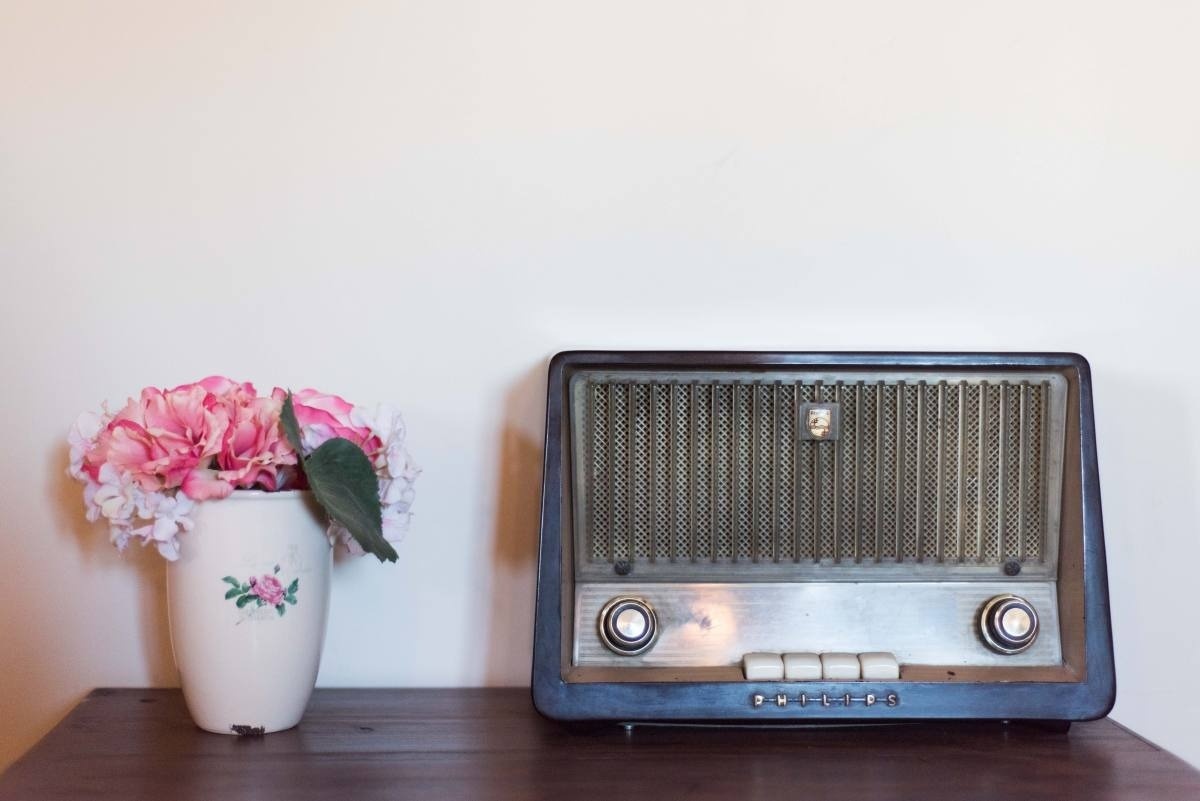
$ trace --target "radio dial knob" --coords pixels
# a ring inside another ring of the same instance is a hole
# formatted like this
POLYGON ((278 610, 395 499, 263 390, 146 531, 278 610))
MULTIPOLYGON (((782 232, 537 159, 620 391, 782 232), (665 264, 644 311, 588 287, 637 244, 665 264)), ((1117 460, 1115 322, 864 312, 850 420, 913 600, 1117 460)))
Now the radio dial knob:
POLYGON ((1033 606, 1025 599, 1014 595, 1001 595, 991 599, 984 605, 980 619, 980 628, 986 645, 995 652, 1008 655, 1019 653, 1030 647, 1037 637, 1039 626, 1037 613, 1033 606))
POLYGON ((629 597, 618 597, 609 601, 601 611, 599 622, 600 635, 604 645, 617 654, 632 656, 646 651, 652 644, 657 632, 657 621, 653 610, 648 603, 639 598, 629 597))

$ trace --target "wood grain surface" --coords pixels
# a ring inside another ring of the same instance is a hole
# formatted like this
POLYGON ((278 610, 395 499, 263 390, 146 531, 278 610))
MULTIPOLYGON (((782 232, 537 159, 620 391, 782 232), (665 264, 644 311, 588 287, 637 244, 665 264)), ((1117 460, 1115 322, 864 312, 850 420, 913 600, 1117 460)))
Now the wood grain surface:
POLYGON ((58 727, 0 777, 0 800, 115 799, 127 800, 324 799, 548 799, 578 801, 589 799, 764 799, 809 798, 854 801, 858 799, 1022 799, 1107 799, 1169 801, 1200 798, 1200 772, 1108 720, 1074 725, 1068 735, 1001 723, 961 723, 791 729, 675 727, 602 728, 583 732, 567 730, 538 716, 525 689, 318 690, 300 727, 254 739, 212 735, 193 727, 178 690, 99 690, 93 691, 58 727))

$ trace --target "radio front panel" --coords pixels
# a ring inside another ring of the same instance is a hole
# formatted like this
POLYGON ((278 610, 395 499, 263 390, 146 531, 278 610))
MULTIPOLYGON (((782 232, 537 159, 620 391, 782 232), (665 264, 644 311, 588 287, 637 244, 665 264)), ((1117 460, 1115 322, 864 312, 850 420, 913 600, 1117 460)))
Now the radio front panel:
POLYGON ((894 654, 901 666, 933 665, 957 668, 968 666, 1061 666, 1062 656, 1059 639, 1056 588, 1053 582, 1024 582, 1019 589, 1020 596, 1029 601, 1039 613, 1040 634, 1030 648, 1011 656, 991 650, 979 635, 979 613, 989 599, 1009 593, 1014 588, 1004 581, 983 582, 761 583, 603 583, 576 585, 573 665, 624 668, 741 666, 746 653, 777 653, 882 652, 894 654), (615 652, 600 639, 598 623, 605 604, 621 595, 642 599, 655 611, 657 632, 653 647, 632 657, 615 652))

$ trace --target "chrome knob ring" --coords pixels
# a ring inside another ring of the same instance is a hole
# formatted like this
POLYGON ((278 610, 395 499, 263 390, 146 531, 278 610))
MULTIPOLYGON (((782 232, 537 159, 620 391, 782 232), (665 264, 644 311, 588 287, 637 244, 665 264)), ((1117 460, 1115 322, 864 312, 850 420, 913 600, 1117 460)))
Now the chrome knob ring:
POLYGON ((605 646, 615 653, 626 656, 633 656, 644 652, 650 648, 657 634, 657 621, 655 613, 648 603, 642 599, 634 597, 618 597, 609 601, 601 610, 598 623, 600 637, 605 646))
POLYGON ((1035 609, 1026 599, 1009 594, 993 597, 982 608, 979 621, 981 635, 986 645, 995 652, 1008 655, 1017 654, 1029 648, 1036 640, 1039 630, 1039 620, 1035 609))

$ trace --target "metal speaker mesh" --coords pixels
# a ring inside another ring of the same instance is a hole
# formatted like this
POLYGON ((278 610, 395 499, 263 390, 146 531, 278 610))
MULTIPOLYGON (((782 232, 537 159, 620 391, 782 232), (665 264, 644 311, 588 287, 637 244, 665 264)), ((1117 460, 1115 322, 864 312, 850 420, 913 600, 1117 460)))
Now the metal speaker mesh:
POLYGON ((866 380, 838 381, 649 377, 587 377, 579 388, 571 422, 576 431, 577 546, 589 564, 639 563, 652 573, 655 565, 701 562, 714 565, 799 564, 868 566, 899 563, 981 565, 1044 562, 1053 533, 1049 529, 1051 383, 1043 380, 866 380), (817 441, 799 438, 801 405, 812 402, 838 404, 841 428, 835 440, 817 441))

